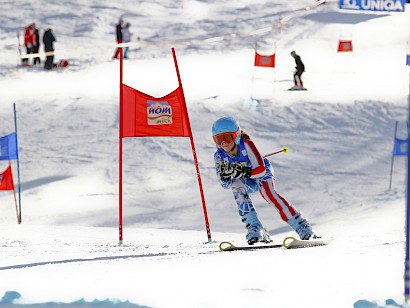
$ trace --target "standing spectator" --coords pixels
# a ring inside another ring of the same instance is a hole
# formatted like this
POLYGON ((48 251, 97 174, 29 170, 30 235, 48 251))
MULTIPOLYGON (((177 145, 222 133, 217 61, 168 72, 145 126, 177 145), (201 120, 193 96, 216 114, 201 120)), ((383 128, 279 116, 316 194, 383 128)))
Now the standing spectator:
POLYGON ((45 69, 50 70, 53 68, 54 64, 53 65, 54 59, 54 48, 53 44, 56 40, 51 28, 50 28, 44 33, 43 38, 44 48, 46 55, 46 59, 44 67, 45 69))
MULTIPOLYGON (((128 21, 125 25, 125 28, 124 26, 122 34, 123 38, 123 42, 125 43, 129 43, 131 39, 132 34, 129 30, 130 24, 128 21)), ((129 46, 126 46, 124 50, 124 58, 127 58, 127 55, 129 50, 129 46)))
POLYGON ((303 62, 302 61, 300 56, 295 53, 297 52, 293 51, 289 54, 295 59, 296 65, 296 70, 294 74, 294 85, 297 87, 302 87, 303 89, 303 83, 301 77, 301 76, 305 70, 305 67, 303 62))
MULTIPOLYGON (((123 41, 122 26, 123 28, 123 20, 121 19, 119 19, 119 21, 117 25, 116 26, 116 40, 118 44, 122 43, 123 41)), ((113 57, 113 59, 119 58, 118 57, 120 53, 120 48, 117 47, 117 48, 113 57)))
MULTIPOLYGON (((35 24, 34 23, 35 35, 35 44, 33 48, 33 52, 34 54, 38 54, 39 53, 40 39, 39 34, 39 30, 37 29, 35 24)), ((41 65, 40 56, 39 58, 38 56, 34 58, 34 63, 32 64, 37 65, 35 64, 41 65)))
MULTIPOLYGON (((33 52, 33 48, 35 44, 35 24, 33 23, 27 27, 25 28, 24 39, 24 44, 26 48, 26 53, 28 54, 32 54, 33 52)), ((28 58, 25 58, 21 61, 23 62, 23 66, 28 66, 29 64, 28 58)))

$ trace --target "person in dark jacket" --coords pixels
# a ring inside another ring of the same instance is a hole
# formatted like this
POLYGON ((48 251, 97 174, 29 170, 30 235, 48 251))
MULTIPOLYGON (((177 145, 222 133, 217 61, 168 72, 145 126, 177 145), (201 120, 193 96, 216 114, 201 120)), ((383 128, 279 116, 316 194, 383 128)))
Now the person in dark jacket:
POLYGON ((305 67, 303 61, 302 61, 300 56, 294 51, 293 51, 289 54, 295 59, 296 65, 296 70, 294 74, 294 85, 299 87, 303 87, 303 83, 301 77, 301 76, 305 70, 305 67))
MULTIPOLYGON (((123 32, 122 34, 123 27, 123 20, 121 19, 119 19, 119 21, 117 25, 116 26, 116 40, 118 44, 122 43, 123 41, 123 32)), ((119 58, 118 57, 120 53, 120 48, 117 48, 113 57, 113 59, 119 58)))
MULTIPOLYGON (((39 35, 39 31, 35 26, 35 37, 36 35, 35 41, 35 45, 33 47, 33 53, 37 54, 39 53, 40 39, 39 35)), ((35 57, 34 59, 34 63, 32 64, 37 65, 37 64, 39 65, 41 64, 40 57, 35 57)))
POLYGON ((50 70, 53 68, 54 64, 53 65, 54 59, 54 43, 56 40, 51 28, 50 28, 44 33, 43 37, 44 49, 46 54, 45 69, 50 70))

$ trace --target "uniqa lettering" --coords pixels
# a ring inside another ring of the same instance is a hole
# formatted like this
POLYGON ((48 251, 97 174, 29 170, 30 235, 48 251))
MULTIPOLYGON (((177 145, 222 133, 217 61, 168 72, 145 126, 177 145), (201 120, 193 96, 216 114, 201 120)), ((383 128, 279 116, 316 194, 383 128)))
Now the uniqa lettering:
POLYGON ((364 9, 371 10, 378 10, 395 11, 393 10, 401 11, 404 9, 403 8, 400 0, 362 0, 362 6, 364 9))

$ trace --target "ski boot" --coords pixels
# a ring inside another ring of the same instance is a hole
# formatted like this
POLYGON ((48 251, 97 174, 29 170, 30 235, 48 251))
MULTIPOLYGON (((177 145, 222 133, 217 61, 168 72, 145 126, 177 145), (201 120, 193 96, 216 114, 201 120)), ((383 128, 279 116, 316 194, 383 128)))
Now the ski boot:
POLYGON ((308 240, 311 238, 321 238, 315 234, 312 230, 312 226, 311 225, 306 219, 302 217, 301 213, 297 213, 290 219, 289 219, 287 223, 292 227, 299 236, 301 240, 308 240))
POLYGON ((249 245, 253 245, 254 243, 261 242, 269 243, 271 240, 269 235, 267 231, 263 226, 259 220, 255 211, 252 211, 242 216, 242 222, 246 224, 245 225, 248 230, 248 232, 246 236, 246 239, 249 245))

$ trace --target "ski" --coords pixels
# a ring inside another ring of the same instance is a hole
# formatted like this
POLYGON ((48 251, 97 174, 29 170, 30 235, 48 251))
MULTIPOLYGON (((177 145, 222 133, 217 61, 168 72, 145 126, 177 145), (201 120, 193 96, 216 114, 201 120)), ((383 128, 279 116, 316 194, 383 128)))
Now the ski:
POLYGON ((289 87, 288 91, 306 91, 307 89, 302 86, 294 86, 290 88, 289 87))
MULTIPOLYGON (((311 10, 316 8, 317 7, 326 3, 326 0, 316 0, 315 2, 295 11, 296 12, 310 11, 311 10)), ((286 16, 285 18, 290 19, 288 14, 287 18, 286 16)))
POLYGON ((294 249, 305 248, 321 246, 325 246, 331 243, 333 239, 322 239, 322 238, 306 240, 299 240, 293 237, 288 237, 283 240, 282 244, 265 244, 261 245, 239 246, 235 246, 234 244, 225 241, 220 243, 219 247, 221 251, 230 251, 251 250, 276 248, 294 249))
POLYGON ((300 240, 293 237, 288 237, 284 239, 283 244, 284 248, 289 249, 306 248, 310 247, 325 246, 329 244, 334 240, 332 239, 327 239, 317 238, 306 240, 300 240))
POLYGON ((19 56, 21 63, 22 66, 28 66, 28 61, 27 64, 24 60, 26 59, 22 57, 22 46, 20 38, 20 34, 17 30, 18 47, 19 56))
POLYGON ((264 249, 273 248, 280 248, 284 246, 281 244, 272 244, 256 245, 258 244, 247 246, 236 246, 229 242, 221 242, 219 246, 220 250, 223 251, 229 251, 248 250, 264 249))
POLYGON ((22 48, 20 40, 20 34, 21 33, 17 32, 18 46, 18 50, 20 58, 22 54, 22 48))
POLYGON ((305 9, 306 11, 307 9, 307 11, 317 7, 326 3, 326 0, 317 0, 316 2, 312 4, 307 6, 305 9))

